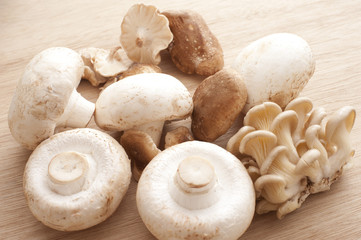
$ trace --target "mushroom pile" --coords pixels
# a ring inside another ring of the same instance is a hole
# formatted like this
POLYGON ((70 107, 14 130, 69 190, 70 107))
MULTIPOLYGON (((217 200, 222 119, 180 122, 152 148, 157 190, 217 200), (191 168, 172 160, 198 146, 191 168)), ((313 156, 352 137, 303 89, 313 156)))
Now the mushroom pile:
POLYGON ((258 199, 256 212, 260 214, 272 211, 277 211, 277 216, 280 220, 287 214, 299 208, 309 195, 329 189, 331 184, 338 179, 347 163, 354 154, 350 141, 350 132, 353 126, 356 113, 354 108, 347 106, 328 116, 323 108, 314 108, 310 99, 301 97, 290 102, 283 112, 280 106, 272 102, 266 102, 250 109, 244 119, 244 126, 227 142, 227 150, 241 159, 253 181, 258 199))
POLYGON ((119 205, 128 188, 132 174, 138 184, 136 199, 139 213, 149 231, 159 239, 237 239, 245 232, 252 220, 254 212, 261 213, 276 211, 278 219, 300 207, 310 194, 327 190, 338 178, 354 153, 349 136, 355 120, 355 108, 345 106, 330 116, 323 108, 314 108, 310 99, 297 97, 314 73, 315 63, 311 50, 306 41, 296 35, 284 33, 269 35, 254 42, 240 52, 234 63, 234 68, 224 67, 223 50, 201 16, 193 11, 166 11, 162 13, 154 6, 135 4, 129 9, 121 24, 120 46, 110 50, 88 47, 76 52, 68 48, 60 47, 45 49, 31 60, 17 86, 8 114, 9 128, 14 138, 28 149, 34 150, 27 163, 24 174, 24 191, 30 210, 39 221, 56 230, 70 231, 88 228, 107 219, 119 205), (162 72, 158 65, 161 60, 160 52, 167 49, 176 68, 185 73, 206 76, 192 95, 179 79, 162 72), (90 81, 91 85, 103 89, 95 104, 82 97, 76 90, 81 78, 90 81), (246 113, 243 126, 227 143, 226 150, 212 143, 228 131, 242 111, 246 113), (120 143, 103 131, 86 128, 93 116, 96 124, 101 130, 121 132, 120 143), (190 127, 182 126, 166 133, 163 129, 166 122, 186 119, 190 127), (76 129, 64 131, 67 127, 76 129))

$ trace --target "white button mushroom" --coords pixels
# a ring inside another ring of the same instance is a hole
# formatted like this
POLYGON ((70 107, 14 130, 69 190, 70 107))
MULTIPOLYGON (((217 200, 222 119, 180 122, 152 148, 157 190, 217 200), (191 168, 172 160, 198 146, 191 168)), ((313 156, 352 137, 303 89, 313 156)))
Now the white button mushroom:
POLYGON ((131 175, 130 162, 124 150, 119 143, 108 134, 92 129, 83 128, 71 130, 55 134, 40 144, 31 155, 26 165, 24 175, 24 192, 30 209, 34 216, 45 225, 58 230, 67 231, 81 230, 95 225, 105 220, 113 213, 120 203, 128 188, 131 175))
POLYGON ((158 154, 146 167, 139 181, 136 196, 138 211, 143 221, 152 234, 159 239, 238 239, 248 227, 254 215, 255 195, 252 182, 246 170, 237 158, 222 148, 211 143, 196 141, 189 141, 171 147, 158 154))
POLYGON ((186 87, 178 80, 170 75, 159 73, 144 73, 127 77, 107 87, 100 95, 96 102, 95 121, 100 128, 107 130, 121 131, 129 129, 135 129, 143 131, 149 134, 152 138, 158 147, 164 123, 167 120, 183 119, 187 117, 191 114, 193 107, 192 98, 186 87))
POLYGON ((239 54, 235 60, 233 66, 242 76, 246 85, 248 93, 248 98, 243 111, 246 112, 252 107, 267 101, 275 102, 283 108, 293 99, 297 97, 314 73, 315 67, 315 62, 310 47, 306 41, 297 35, 288 33, 277 33, 262 38, 255 41, 243 49, 239 54))
POLYGON ((62 47, 53 47, 45 50, 36 55, 29 63, 26 67, 22 77, 19 81, 9 109, 8 120, 10 131, 15 139, 29 149, 33 149, 42 141, 54 134, 55 128, 60 127, 85 127, 91 119, 95 108, 94 104, 88 101, 77 92, 76 88, 80 82, 84 67, 83 61, 79 54, 70 49, 62 47))

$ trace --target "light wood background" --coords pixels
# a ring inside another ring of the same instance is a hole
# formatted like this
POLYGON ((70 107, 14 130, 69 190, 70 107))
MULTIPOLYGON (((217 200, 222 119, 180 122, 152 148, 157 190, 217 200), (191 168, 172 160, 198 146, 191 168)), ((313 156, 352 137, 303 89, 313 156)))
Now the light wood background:
MULTIPOLYGON (((24 67, 35 54, 49 47, 64 46, 77 50, 89 46, 109 48, 119 45, 120 25, 124 14, 135 1, 113 0, 86 1, 74 0, 55 1, 35 0, 23 1, 17 0, 0 0, 0 174, 0 239, 154 239, 143 224, 137 212, 135 201, 136 182, 132 182, 130 188, 118 209, 108 220, 90 229, 70 233, 56 231, 46 227, 36 220, 29 211, 22 190, 22 176, 25 164, 31 152, 22 148, 12 137, 7 126, 7 112, 17 81, 21 77, 24 67)), ((192 1, 188 0, 178 1, 157 0, 143 2, 157 6, 160 10, 179 9, 193 9, 201 14, 222 45, 226 65, 231 65, 239 51, 250 42, 268 34, 279 32, 291 32, 302 36, 310 45, 313 50, 317 64, 315 74, 301 94, 312 98, 315 106, 324 106, 330 113, 345 105, 353 105, 359 115, 361 108, 361 1, 304 1, 244 0, 230 1, 212 0, 192 1)), ((330 191, 310 196, 300 209, 281 220, 277 220, 274 213, 256 216, 247 232, 243 235, 243 239, 361 239, 361 163, 360 159, 361 145, 361 119, 358 115, 351 136, 356 151, 353 167, 347 170, 339 181, 333 185, 330 191)), ((203 78, 196 76, 188 76, 178 71, 171 62, 167 53, 163 53, 160 66, 165 73, 171 74, 178 78, 193 92, 203 78)), ((86 82, 82 82, 78 90, 87 98, 95 102, 99 91, 86 82)), ((227 134, 215 142, 223 146, 236 127, 227 134)), ((94 121, 91 126, 95 127, 94 121)))

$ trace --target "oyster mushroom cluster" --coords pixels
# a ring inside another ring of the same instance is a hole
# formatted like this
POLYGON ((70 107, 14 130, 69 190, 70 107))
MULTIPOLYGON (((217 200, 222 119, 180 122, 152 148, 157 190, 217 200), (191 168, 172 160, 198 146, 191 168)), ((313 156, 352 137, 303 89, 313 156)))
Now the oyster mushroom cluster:
POLYGON ((250 109, 244 119, 244 126, 227 142, 227 150, 241 159, 253 181, 258 199, 256 211, 259 215, 271 211, 277 211, 277 216, 280 220, 287 214, 299 208, 309 195, 329 189, 331 184, 339 178, 345 166, 354 154, 350 139, 350 132, 353 126, 356 114, 354 107, 345 106, 329 116, 323 108, 314 108, 310 98, 299 97, 290 102, 283 111, 280 106, 272 102, 266 102, 250 109))

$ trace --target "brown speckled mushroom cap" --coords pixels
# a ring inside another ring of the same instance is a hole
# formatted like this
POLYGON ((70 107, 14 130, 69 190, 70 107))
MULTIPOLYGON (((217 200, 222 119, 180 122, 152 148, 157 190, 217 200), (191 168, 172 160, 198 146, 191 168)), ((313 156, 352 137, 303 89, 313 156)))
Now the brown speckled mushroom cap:
POLYGON ((45 225, 58 230, 71 231, 85 229, 95 225, 105 220, 116 210, 128 188, 131 176, 130 162, 124 150, 119 143, 108 134, 92 129, 83 128, 66 131, 56 134, 41 143, 34 151, 26 164, 23 181, 24 192, 30 209, 34 216, 45 225))
POLYGON ((253 217, 255 204, 255 195, 252 182, 246 170, 238 159, 226 150, 212 143, 196 141, 190 141, 175 145, 158 154, 146 167, 139 181, 136 196, 138 211, 144 223, 151 233, 159 239, 238 239, 248 227, 253 217))

